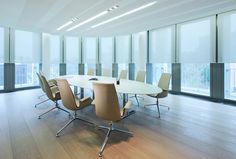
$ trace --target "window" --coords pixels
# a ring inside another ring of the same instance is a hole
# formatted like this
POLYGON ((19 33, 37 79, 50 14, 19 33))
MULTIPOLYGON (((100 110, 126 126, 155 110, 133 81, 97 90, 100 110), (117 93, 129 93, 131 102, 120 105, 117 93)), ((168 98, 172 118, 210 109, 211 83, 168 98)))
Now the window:
POLYGON ((193 93, 203 95, 209 95, 210 93, 210 64, 204 64, 201 63, 197 64, 181 64, 181 91, 184 92, 193 93))
POLYGON ((179 60, 181 63, 181 91, 191 93, 210 96, 210 62, 214 62, 215 50, 215 17, 206 18, 178 25, 178 46, 179 60))
MULTIPOLYGON (((171 73, 171 64, 169 63, 157 63, 159 64, 154 64, 152 65, 153 69, 153 74, 152 72, 153 76, 152 83, 155 85, 157 85, 161 76, 162 73, 171 73)), ((171 89, 171 83, 170 81, 170 85, 169 89, 171 89)))
POLYGON ((60 58, 61 47, 60 42, 60 37, 55 35, 50 35, 50 63, 50 78, 54 78, 59 76, 60 68, 59 70, 60 58))
POLYGON ((138 71, 141 70, 146 70, 146 66, 147 52, 147 32, 141 32, 132 35, 132 63, 136 64, 135 65, 135 78, 136 76, 138 71))
MULTIPOLYGON (((174 60, 174 26, 168 26, 170 27, 161 28, 150 32, 150 44, 149 42, 150 51, 149 62, 152 63, 153 70, 152 75, 153 75, 152 80, 153 84, 157 84, 158 83, 162 73, 171 73, 171 64, 174 60)), ((171 82, 170 80, 170 85, 169 89, 171 89, 171 82)))
POLYGON ((127 70, 128 72, 128 64, 130 61, 131 42, 131 40, 130 36, 120 36, 116 37, 116 62, 118 65, 118 77, 121 70, 127 70))
POLYGON ((78 74, 78 65, 80 62, 79 56, 80 50, 80 41, 78 37, 66 37, 65 41, 65 45, 66 49, 65 48, 66 54, 66 65, 67 69, 66 67, 67 74, 76 74, 74 75, 78 74))
POLYGON ((219 30, 218 31, 219 35, 218 42, 219 52, 218 57, 219 61, 225 63, 224 67, 225 67, 224 87, 225 97, 227 99, 236 100, 236 56, 235 51, 236 53, 236 47, 235 43, 236 39, 236 12, 234 11, 235 12, 230 12, 222 14, 218 16, 218 22, 219 22, 218 26, 219 30))
POLYGON ((34 86, 38 85, 38 82, 36 74, 39 70, 40 56, 40 50, 41 42, 40 44, 41 37, 40 39, 40 34, 36 33, 28 32, 27 31, 15 30, 15 81, 15 86, 16 88, 23 87, 34 86))
POLYGON ((85 65, 85 74, 87 74, 88 70, 88 69, 92 69, 96 70, 97 56, 97 39, 95 38, 84 38, 83 43, 83 61, 85 65))
POLYGON ((4 29, 2 28, 0 28, 0 90, 2 90, 4 85, 4 29))
POLYGON ((100 39, 100 48, 99 46, 100 50, 100 62, 102 65, 102 70, 109 70, 110 74, 111 77, 112 71, 112 63, 114 63, 114 55, 113 38, 111 37, 105 37, 100 39))

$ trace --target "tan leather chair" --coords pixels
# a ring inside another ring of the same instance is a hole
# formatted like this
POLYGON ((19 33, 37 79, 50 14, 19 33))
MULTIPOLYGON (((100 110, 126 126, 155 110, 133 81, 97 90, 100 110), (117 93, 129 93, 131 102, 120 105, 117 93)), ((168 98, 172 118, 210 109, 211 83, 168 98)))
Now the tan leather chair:
POLYGON ((158 83, 158 87, 162 89, 162 92, 161 93, 148 95, 149 96, 157 99, 155 104, 149 104, 144 106, 148 106, 155 105, 157 106, 159 116, 158 116, 160 119, 160 111, 159 106, 163 106, 168 108, 168 110, 171 109, 167 106, 163 105, 159 105, 159 103, 158 99, 160 98, 164 98, 168 96, 169 84, 170 84, 171 74, 169 73, 162 73, 162 74, 158 83))
POLYGON ((61 132, 71 123, 75 120, 79 120, 92 124, 91 122, 85 120, 78 117, 76 111, 79 110, 80 110, 88 106, 90 106, 93 100, 89 97, 86 97, 82 99, 80 99, 76 96, 73 93, 69 85, 67 80, 63 79, 59 79, 61 80, 57 80, 58 87, 60 92, 63 105, 68 109, 74 111, 74 115, 72 119, 67 123, 57 132, 56 136, 58 137, 61 132))
MULTIPOLYGON (((40 96, 39 97, 39 98, 45 95, 46 95, 46 91, 45 90, 41 79, 40 74, 36 72, 39 82, 39 84, 44 94, 40 96)), ((35 103, 35 108, 39 105, 49 100, 50 99, 46 99, 42 101, 36 104, 35 103)))
POLYGON ((102 72, 102 76, 110 77, 111 75, 111 73, 109 69, 103 69, 102 72))
MULTIPOLYGON (((144 71, 138 71, 137 75, 135 80, 139 82, 145 82, 146 72, 144 71)), ((136 100, 139 107, 139 103, 138 99, 139 95, 138 97, 136 93, 134 96, 130 96, 133 97, 135 97, 136 100)), ((140 98, 142 98, 141 96, 140 98)))
MULTIPOLYGON (((51 79, 47 81, 50 87, 52 87, 57 85, 57 83, 56 79, 51 79)), ((44 73, 41 71, 39 71, 39 75, 44 76, 45 77, 44 73)))
POLYGON ((127 79, 127 74, 128 74, 127 70, 121 70, 119 77, 119 79, 127 79))
POLYGON ((114 84, 95 83, 94 81, 93 85, 95 96, 95 102, 94 100, 96 114, 98 117, 108 121, 110 126, 108 127, 103 126, 99 126, 99 128, 103 128, 108 129, 106 136, 101 149, 99 153, 100 158, 101 157, 104 150, 110 134, 113 131, 117 131, 127 133, 132 135, 132 133, 131 132, 118 129, 114 128, 113 125, 114 122, 118 122, 125 118, 134 113, 134 111, 129 111, 130 108, 132 104, 129 100, 121 110, 120 108, 117 96, 117 93, 114 84))
POLYGON ((94 76, 95 74, 95 70, 93 69, 88 69, 87 75, 94 76))
POLYGON ((48 98, 55 103, 55 106, 49 110, 42 114, 38 116, 38 120, 39 119, 44 115, 48 113, 56 108, 57 108, 63 111, 68 113, 70 116, 70 113, 66 110, 60 107, 58 103, 58 100, 62 99, 61 98, 59 90, 57 86, 50 87, 46 79, 42 74, 40 77, 42 81, 44 89, 48 98))

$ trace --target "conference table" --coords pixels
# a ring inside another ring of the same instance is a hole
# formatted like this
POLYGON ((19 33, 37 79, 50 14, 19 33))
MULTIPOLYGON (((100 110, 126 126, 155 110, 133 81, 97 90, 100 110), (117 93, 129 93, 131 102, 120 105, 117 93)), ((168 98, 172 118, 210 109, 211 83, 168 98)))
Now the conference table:
POLYGON ((81 90, 80 93, 81 99, 83 96, 83 89, 89 89, 93 90, 93 82, 102 83, 114 83, 115 87, 117 92, 123 94, 123 106, 127 102, 128 94, 146 95, 149 94, 157 94, 161 92, 162 90, 158 87, 154 85, 143 83, 145 82, 140 82, 132 80, 121 79, 119 80, 119 84, 117 84, 117 78, 101 76, 80 75, 79 75, 67 75, 58 77, 60 79, 67 79, 68 83, 72 86, 74 86, 77 90, 78 86, 81 90))

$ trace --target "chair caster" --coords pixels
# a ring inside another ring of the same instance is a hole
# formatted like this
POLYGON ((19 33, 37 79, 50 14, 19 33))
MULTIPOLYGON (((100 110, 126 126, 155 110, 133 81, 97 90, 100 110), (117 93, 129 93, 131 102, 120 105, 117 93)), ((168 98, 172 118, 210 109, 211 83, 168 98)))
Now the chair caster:
POLYGON ((56 134, 56 137, 60 137, 60 135, 58 134, 56 134))
POLYGON ((40 115, 39 117, 38 115, 38 119, 41 119, 40 115))
POLYGON ((99 153, 99 157, 102 157, 102 153, 99 153))

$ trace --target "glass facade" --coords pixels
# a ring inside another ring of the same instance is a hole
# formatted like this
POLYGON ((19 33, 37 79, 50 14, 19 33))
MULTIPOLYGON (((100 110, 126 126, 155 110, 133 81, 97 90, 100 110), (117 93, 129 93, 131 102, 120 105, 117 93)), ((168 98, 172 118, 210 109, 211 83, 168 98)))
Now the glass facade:
POLYGON ((225 76, 224 80, 225 92, 224 91, 225 97, 226 99, 230 99, 235 100, 236 98, 236 63, 226 63, 225 66, 225 70, 224 72, 225 76))
POLYGON ((205 95, 209 96, 210 94, 210 64, 202 64, 198 63, 200 64, 181 64, 181 91, 184 92, 196 94, 205 95))
POLYGON ((4 29, 0 27, 0 90, 4 89, 3 88, 4 82, 4 63, 3 65, 4 61, 4 29))
MULTIPOLYGON (((153 69, 152 72, 153 70, 152 75, 153 73, 152 81, 153 85, 157 85, 161 76, 162 73, 171 73, 171 64, 169 63, 157 63, 159 64, 154 64, 152 65, 153 69)), ((171 89, 171 83, 170 81, 170 85, 169 89, 171 89)))

